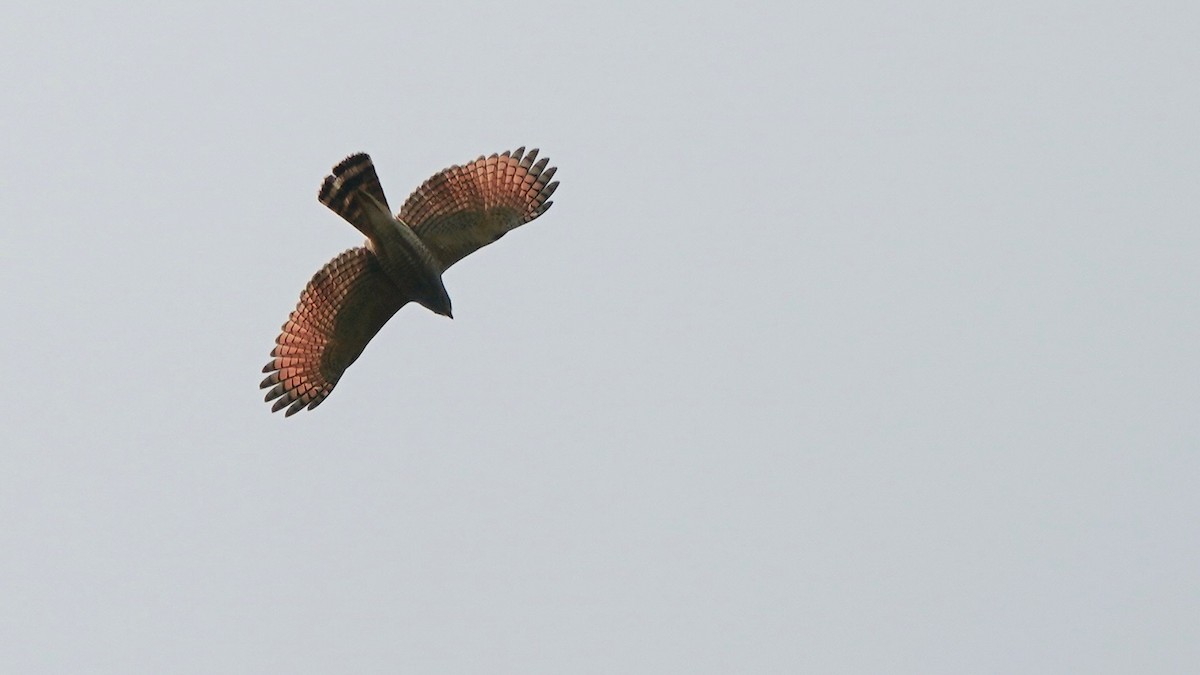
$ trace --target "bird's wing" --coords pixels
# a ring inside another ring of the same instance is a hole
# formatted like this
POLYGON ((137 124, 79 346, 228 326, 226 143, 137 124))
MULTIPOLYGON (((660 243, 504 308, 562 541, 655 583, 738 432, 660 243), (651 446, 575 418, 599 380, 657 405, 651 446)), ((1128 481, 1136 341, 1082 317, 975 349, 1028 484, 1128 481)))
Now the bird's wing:
POLYGON ((313 409, 328 396, 347 367, 352 364, 382 327, 408 300, 387 277, 374 254, 363 246, 344 252, 325 265, 311 280, 301 295, 298 305, 284 325, 271 354, 273 358, 262 370, 268 375, 259 386, 272 389, 266 394, 266 401, 275 400, 273 412, 287 407, 287 417, 305 408, 313 409))
POLYGON ((548 160, 544 158, 534 163, 538 152, 535 148, 527 154, 521 149, 479 158, 464 166, 453 166, 434 175, 410 195, 397 217, 412 228, 446 268, 478 249, 496 240, 509 231, 536 218, 551 206, 550 197, 559 183, 550 181, 557 169, 546 167, 548 160))

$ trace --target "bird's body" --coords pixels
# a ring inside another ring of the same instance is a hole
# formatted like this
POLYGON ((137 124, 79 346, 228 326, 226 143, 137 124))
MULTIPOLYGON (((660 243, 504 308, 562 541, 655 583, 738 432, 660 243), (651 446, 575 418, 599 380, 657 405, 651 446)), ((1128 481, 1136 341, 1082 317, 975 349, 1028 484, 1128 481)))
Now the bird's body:
POLYGON ((544 158, 534 164, 538 150, 513 152, 479 158, 466 166, 452 166, 429 179, 410 196, 397 216, 392 216, 371 160, 366 154, 351 155, 336 166, 321 186, 318 199, 366 235, 366 245, 340 254, 313 277, 279 335, 261 387, 270 389, 265 400, 275 400, 273 412, 287 407, 287 416, 306 408, 313 409, 327 397, 347 367, 353 363, 380 329, 404 305, 412 300, 441 315, 452 316, 450 299, 442 281, 442 272, 463 257, 503 236, 506 232, 539 216, 553 203, 547 200, 559 184, 550 181, 555 171, 544 158))
POLYGON ((370 158, 364 154, 352 155, 335 167, 334 173, 326 178, 319 194, 320 201, 347 220, 367 237, 366 249, 377 258, 388 277, 404 297, 421 304, 438 314, 450 316, 450 301, 440 276, 445 269, 411 227, 391 214, 370 158))

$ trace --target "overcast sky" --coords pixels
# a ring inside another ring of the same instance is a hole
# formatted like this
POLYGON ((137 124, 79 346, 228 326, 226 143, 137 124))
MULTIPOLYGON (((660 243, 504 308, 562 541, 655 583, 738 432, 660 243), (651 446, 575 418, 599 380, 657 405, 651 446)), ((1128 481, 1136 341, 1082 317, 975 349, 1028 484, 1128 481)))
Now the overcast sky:
POLYGON ((994 3, 311 3, 12 3, 0 14, 0 318, 0 671, 8 673, 1185 673, 1200 664, 1200 199, 1200 53, 1195 2, 1034 1, 994 3), (562 180, 550 212, 447 272, 454 321, 410 304, 383 329, 321 408, 288 419, 270 413, 257 386, 275 336, 312 273, 362 238, 315 199, 331 165, 353 151, 371 152, 393 206, 437 169, 522 145, 542 148, 562 180))

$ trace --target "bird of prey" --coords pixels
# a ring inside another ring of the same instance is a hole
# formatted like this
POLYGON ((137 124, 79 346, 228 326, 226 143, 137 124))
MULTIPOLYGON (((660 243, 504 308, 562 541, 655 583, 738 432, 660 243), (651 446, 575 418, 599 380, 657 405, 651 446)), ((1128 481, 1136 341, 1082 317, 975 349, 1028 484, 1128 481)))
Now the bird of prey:
POLYGON ((413 300, 434 312, 452 318, 451 302, 441 278, 444 271, 462 258, 544 213, 553 204, 549 199, 559 182, 550 182, 556 170, 545 157, 537 161, 537 148, 526 153, 524 148, 480 158, 463 166, 454 165, 431 177, 411 194, 396 217, 392 215, 369 155, 353 154, 336 165, 319 190, 319 200, 366 236, 365 245, 342 252, 312 277, 276 340, 261 388, 270 388, 265 397, 274 412, 286 408, 285 416, 316 407, 326 399, 344 373, 388 320, 403 306, 413 300))

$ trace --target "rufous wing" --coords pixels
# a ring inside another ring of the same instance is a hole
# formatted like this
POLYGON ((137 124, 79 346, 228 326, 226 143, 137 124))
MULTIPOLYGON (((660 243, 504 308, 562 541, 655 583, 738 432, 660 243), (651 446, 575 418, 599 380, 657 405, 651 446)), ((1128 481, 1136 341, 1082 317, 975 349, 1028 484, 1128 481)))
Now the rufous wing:
POLYGON ((305 408, 314 409, 329 395, 348 366, 352 364, 382 327, 408 300, 386 276, 374 254, 363 246, 342 253, 327 264, 311 279, 277 338, 271 361, 262 370, 269 375, 261 383, 261 388, 270 388, 266 395, 266 401, 274 401, 273 412, 286 408, 287 417, 305 408))
POLYGON ((527 153, 521 148, 515 151, 483 157, 463 166, 453 166, 433 176, 411 194, 397 217, 412 228, 446 268, 478 249, 498 239, 511 230, 538 217, 553 204, 549 199, 559 184, 551 181, 556 169, 547 167, 547 158, 536 161, 538 150, 534 149, 527 153))

